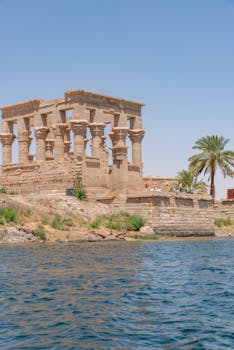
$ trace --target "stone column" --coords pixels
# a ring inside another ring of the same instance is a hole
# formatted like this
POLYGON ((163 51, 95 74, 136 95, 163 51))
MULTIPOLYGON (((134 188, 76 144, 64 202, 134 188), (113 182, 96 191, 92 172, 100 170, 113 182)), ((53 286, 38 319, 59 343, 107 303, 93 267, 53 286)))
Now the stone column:
POLYGON ((64 159, 64 139, 65 131, 67 127, 67 124, 62 122, 56 124, 53 129, 54 129, 55 140, 54 147, 54 159, 56 160, 60 160, 64 159))
POLYGON ((53 160, 54 158, 53 154, 54 146, 54 139, 46 139, 45 144, 46 142, 46 160, 53 160))
POLYGON ((110 134, 110 136, 113 145, 112 150, 112 158, 113 162, 112 167, 112 190, 123 190, 127 189, 128 183, 128 160, 127 153, 126 138, 128 131, 128 127, 115 127, 110 134))
POLYGON ((68 156, 69 154, 71 142, 70 139, 70 128, 67 127, 65 131, 64 140, 64 152, 65 156, 68 156))
POLYGON ((35 129, 36 147, 36 160, 41 161, 45 161, 46 159, 46 155, 45 140, 48 132, 48 128, 46 127, 36 127, 35 129))
POLYGON ((29 162, 29 148, 31 140, 31 136, 30 138, 29 133, 27 130, 22 130, 18 132, 18 137, 19 155, 19 163, 29 162))
POLYGON ((12 144, 14 140, 15 137, 13 133, 2 133, 0 136, 1 141, 2 145, 2 165, 7 165, 11 163, 12 161, 12 144))
POLYGON ((105 124, 103 123, 92 123, 88 126, 90 126, 90 129, 92 137, 92 156, 97 158, 101 158, 102 156, 102 146, 103 142, 102 138, 104 135, 105 124))
POLYGON ((81 157, 85 156, 86 134, 86 129, 88 124, 86 120, 70 120, 71 129, 73 130, 74 134, 74 157, 83 156, 81 157))
POLYGON ((144 130, 140 129, 133 129, 129 130, 129 137, 132 143, 132 163, 137 166, 142 167, 141 144, 142 140, 144 136, 144 130))

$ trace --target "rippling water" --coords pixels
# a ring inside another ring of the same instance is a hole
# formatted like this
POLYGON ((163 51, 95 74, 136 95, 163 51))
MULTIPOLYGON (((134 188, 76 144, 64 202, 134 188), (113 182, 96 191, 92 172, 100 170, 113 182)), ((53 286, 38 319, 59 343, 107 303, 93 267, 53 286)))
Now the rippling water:
POLYGON ((177 349, 234 349, 234 239, 210 239, 198 241, 98 243, 63 245, 23 245, 0 246, 1 263, 0 268, 0 349, 177 349))

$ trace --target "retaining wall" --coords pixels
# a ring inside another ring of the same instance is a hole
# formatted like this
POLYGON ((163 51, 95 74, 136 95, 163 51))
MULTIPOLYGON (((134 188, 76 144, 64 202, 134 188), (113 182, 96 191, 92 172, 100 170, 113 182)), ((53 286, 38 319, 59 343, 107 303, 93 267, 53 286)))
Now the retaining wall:
POLYGON ((214 219, 213 202, 211 198, 206 198, 193 195, 181 194, 177 195, 165 193, 156 194, 149 192, 136 196, 117 197, 102 199, 101 201, 109 205, 113 212, 126 211, 132 214, 137 214, 142 216, 145 220, 147 225, 151 226, 156 234, 160 236, 212 236, 215 234, 214 225, 214 219))

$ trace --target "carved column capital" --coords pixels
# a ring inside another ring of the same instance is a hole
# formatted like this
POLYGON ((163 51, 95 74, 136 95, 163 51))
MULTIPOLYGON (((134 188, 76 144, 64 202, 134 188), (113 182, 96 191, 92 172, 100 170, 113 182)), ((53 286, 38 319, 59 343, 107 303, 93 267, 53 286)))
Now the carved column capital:
POLYGON ((144 136, 145 132, 143 129, 133 129, 129 130, 129 137, 132 142, 136 142, 140 143, 142 140, 144 136))
POLYGON ((65 135, 66 127, 67 129, 67 124, 65 123, 58 123, 52 126, 52 127, 55 137, 59 136, 63 137, 65 135))
POLYGON ((38 139, 45 140, 47 135, 49 131, 50 130, 46 127, 36 127, 35 130, 35 135, 36 139, 38 139))
POLYGON ((4 146, 8 145, 11 146, 14 140, 15 136, 14 134, 10 133, 2 133, 1 135, 0 133, 0 137, 2 145, 4 146))
POLYGON ((18 133, 18 142, 30 142, 30 141, 32 137, 30 136, 28 131, 26 130, 24 131, 22 131, 18 133))
POLYGON ((70 126, 73 131, 75 135, 80 135, 84 137, 86 136, 86 129, 88 124, 86 120, 70 120, 70 126))
POLYGON ((92 123, 89 125, 92 136, 93 137, 97 137, 95 136, 102 137, 104 133, 105 125, 104 123, 92 123))
POLYGON ((119 146, 125 146, 125 143, 128 132, 129 129, 126 127, 114 127, 110 133, 109 134, 110 137, 114 146, 118 145, 119 146))

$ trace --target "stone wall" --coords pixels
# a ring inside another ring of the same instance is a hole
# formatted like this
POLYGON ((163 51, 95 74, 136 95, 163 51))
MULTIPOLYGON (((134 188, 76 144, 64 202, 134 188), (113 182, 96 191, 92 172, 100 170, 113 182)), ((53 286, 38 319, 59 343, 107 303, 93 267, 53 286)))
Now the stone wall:
POLYGON ((77 177, 82 177, 82 165, 80 161, 72 162, 68 161, 58 162, 49 161, 47 162, 37 162, 29 164, 23 164, 19 166, 18 164, 13 164, 6 167, 4 173, 0 178, 2 187, 6 187, 7 189, 16 191, 19 193, 28 193, 46 191, 54 190, 65 193, 66 188, 72 188, 74 182, 77 177))
POLYGON ((156 234, 160 236, 210 236, 214 235, 213 201, 209 198, 199 197, 200 196, 182 194, 177 196, 173 194, 164 193, 145 193, 140 196, 132 196, 111 198, 107 198, 101 201, 109 205, 114 212, 122 211, 126 211, 132 214, 137 214, 142 216, 145 220, 147 225, 151 226, 156 234))
POLYGON ((234 221, 234 200, 225 200, 221 202, 217 202, 214 207, 214 218, 230 219, 230 220, 234 221))

